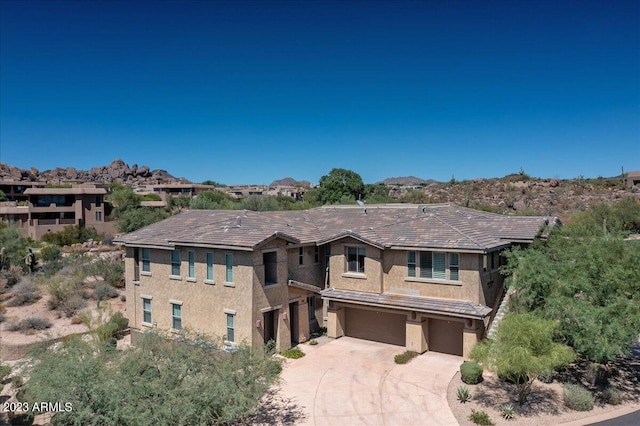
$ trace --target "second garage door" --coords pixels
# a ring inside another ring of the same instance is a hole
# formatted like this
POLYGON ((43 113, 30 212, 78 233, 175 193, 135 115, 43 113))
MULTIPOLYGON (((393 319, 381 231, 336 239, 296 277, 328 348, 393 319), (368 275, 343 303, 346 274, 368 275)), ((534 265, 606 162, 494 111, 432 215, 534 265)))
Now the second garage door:
POLYGON ((429 343, 428 341, 429 350, 433 351, 462 356, 463 354, 463 329, 464 325, 462 322, 436 319, 430 318, 429 321, 429 343))
POLYGON ((397 345, 405 346, 406 342, 406 315, 369 310, 350 308, 346 308, 345 313, 345 333, 347 336, 397 345))

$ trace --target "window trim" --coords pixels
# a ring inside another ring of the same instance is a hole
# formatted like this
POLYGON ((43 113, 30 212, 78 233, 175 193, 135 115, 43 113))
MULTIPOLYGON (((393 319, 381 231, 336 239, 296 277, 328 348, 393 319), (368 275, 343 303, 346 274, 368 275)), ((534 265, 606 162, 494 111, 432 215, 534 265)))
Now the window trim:
POLYGON ((142 322, 141 320, 142 325, 151 326, 153 326, 152 303, 152 297, 148 296, 141 296, 142 302, 142 322), (149 301, 149 308, 147 311, 145 308, 145 301, 149 301), (145 314, 147 314, 148 312, 149 317, 149 321, 145 321, 145 314))
POLYGON ((140 269, 140 273, 143 275, 151 275, 151 271, 150 266, 151 265, 150 258, 150 248, 146 248, 142 247, 140 253, 140 262, 141 266, 140 269), (145 255, 146 252, 146 257, 145 255))
POLYGON ((227 311, 223 313, 225 313, 226 321, 226 327, 225 342, 228 343, 235 344, 235 318, 236 314, 229 311, 227 311), (231 330, 232 337, 230 340, 229 337, 229 330, 231 330), (231 326, 229 326, 229 319, 231 319, 231 326))
POLYGON ((456 284, 460 283, 460 253, 456 252, 452 252, 435 250, 407 250, 406 276, 405 281, 429 282, 448 283, 456 284), (435 273, 441 274, 441 271, 435 269, 437 263, 441 265, 441 262, 436 262, 436 255, 444 255, 444 278, 435 276, 435 273), (457 268, 457 279, 452 279, 451 268, 457 268), (452 255, 457 256, 457 264, 452 264, 451 259, 452 255), (426 261, 428 253, 430 255, 430 259, 426 261), (423 264, 431 265, 430 268, 423 264), (413 256, 413 262, 411 261, 413 256))
POLYGON ((303 247, 299 247, 298 260, 298 266, 304 266, 304 249, 303 247))
POLYGON ((206 252, 206 277, 204 282, 208 284, 215 284, 214 263, 214 253, 212 252, 206 252))
POLYGON ((314 263, 316 263, 316 264, 320 262, 320 252, 319 247, 317 244, 314 248, 314 263))
POLYGON ((181 254, 179 249, 175 249, 171 251, 171 273, 170 278, 175 279, 181 279, 181 254), (177 274, 173 273, 177 271, 178 272, 177 274), (177 266, 177 270, 175 269, 177 266), (177 255, 177 260, 176 258, 177 255))
POLYGON ((234 278, 233 257, 233 253, 225 253, 225 285, 232 286, 234 286, 234 278), (230 276, 231 280, 228 280, 230 276))
POLYGON ((349 245, 345 247, 345 275, 355 275, 364 276, 366 272, 365 263, 366 265, 366 247, 362 246, 357 246, 349 245), (356 270, 350 270, 349 251, 354 249, 356 258, 355 260, 356 264, 356 270), (362 266, 360 269, 360 263, 359 258, 362 257, 362 266))
POLYGON ((171 331, 174 332, 180 332, 183 330, 182 321, 182 302, 170 301, 171 309, 171 320, 172 318, 171 326, 171 331), (179 317, 175 315, 175 307, 179 307, 179 313, 180 313, 179 317), (178 328, 175 327, 176 323, 176 319, 178 319, 180 323, 178 328))
POLYGON ((188 251, 188 257, 187 280, 190 281, 196 281, 195 259, 196 255, 195 251, 191 250, 188 251))

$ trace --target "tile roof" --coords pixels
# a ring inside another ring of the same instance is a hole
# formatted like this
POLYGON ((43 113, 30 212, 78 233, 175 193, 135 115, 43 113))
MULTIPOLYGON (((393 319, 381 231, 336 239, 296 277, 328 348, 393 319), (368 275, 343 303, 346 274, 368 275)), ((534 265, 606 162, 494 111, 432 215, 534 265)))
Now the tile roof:
POLYGON ((383 248, 407 247, 477 251, 485 251, 501 247, 513 241, 531 241, 538 236, 548 220, 542 217, 516 217, 478 211, 449 204, 414 205, 410 204, 387 204, 365 206, 328 206, 302 211, 286 211, 264 212, 224 210, 193 210, 180 213, 165 220, 125 235, 115 241, 129 245, 191 245, 233 246, 252 250, 273 237, 281 237, 293 243, 308 244, 321 244, 347 236, 352 236, 364 242, 383 248))
POLYGON ((337 301, 370 306, 375 306, 435 314, 445 314, 462 318, 485 319, 493 310, 489 307, 463 300, 444 299, 388 293, 368 293, 330 288, 321 291, 322 298, 333 301, 337 301))

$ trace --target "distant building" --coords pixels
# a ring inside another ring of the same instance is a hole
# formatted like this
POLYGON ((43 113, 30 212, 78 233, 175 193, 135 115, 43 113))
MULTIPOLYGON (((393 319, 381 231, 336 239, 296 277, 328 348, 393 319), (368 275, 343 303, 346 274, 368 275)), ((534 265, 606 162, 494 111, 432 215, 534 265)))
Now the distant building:
POLYGON ((633 171, 626 173, 626 185, 629 189, 630 188, 634 186, 639 186, 640 188, 640 170, 636 170, 638 171, 633 171))

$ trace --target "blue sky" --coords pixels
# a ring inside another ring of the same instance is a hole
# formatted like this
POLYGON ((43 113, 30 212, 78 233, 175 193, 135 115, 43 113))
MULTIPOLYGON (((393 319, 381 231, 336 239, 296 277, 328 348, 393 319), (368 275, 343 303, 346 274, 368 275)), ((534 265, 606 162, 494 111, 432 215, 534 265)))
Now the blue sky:
POLYGON ((562 178, 609 176, 640 167, 640 1, 275 1, 2 1, 0 7, 0 162, 43 170, 71 166, 81 169, 107 164, 116 159, 162 169, 197 182, 208 179, 229 183, 266 183, 287 176, 316 182, 334 166, 359 172, 366 183, 406 174, 442 180, 500 176, 524 169, 529 175, 562 178))

